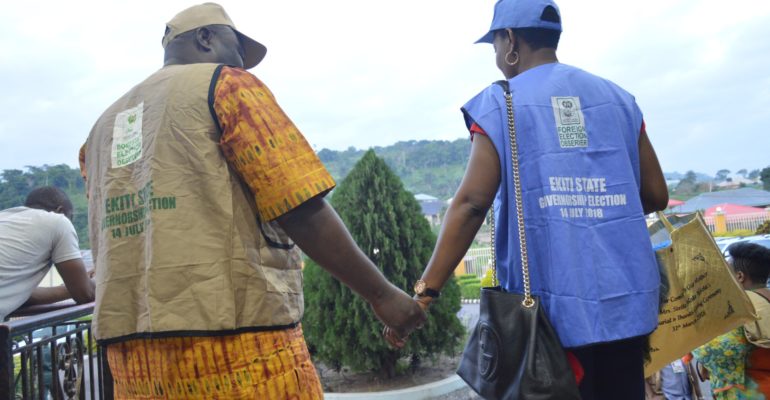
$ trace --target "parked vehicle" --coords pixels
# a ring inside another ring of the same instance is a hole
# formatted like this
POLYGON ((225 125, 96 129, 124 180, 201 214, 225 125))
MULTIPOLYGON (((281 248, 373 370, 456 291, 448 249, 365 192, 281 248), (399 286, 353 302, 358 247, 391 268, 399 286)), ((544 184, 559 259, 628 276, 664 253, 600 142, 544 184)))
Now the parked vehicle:
POLYGON ((742 237, 720 238, 716 239, 716 242, 725 257, 729 256, 727 249, 730 245, 734 243, 747 241, 749 242, 758 244, 768 248, 770 248, 770 234, 760 234, 762 235, 757 235, 742 237))

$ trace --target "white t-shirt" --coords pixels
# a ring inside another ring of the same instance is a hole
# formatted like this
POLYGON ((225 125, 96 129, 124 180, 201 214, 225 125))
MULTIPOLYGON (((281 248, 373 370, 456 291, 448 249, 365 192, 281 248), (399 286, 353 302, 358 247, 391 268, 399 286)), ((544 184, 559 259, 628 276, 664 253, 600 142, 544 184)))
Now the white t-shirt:
POLYGON ((23 207, 17 207, 0 211, 0 321, 4 320, 7 315, 25 303, 53 264, 80 258, 77 233, 70 220, 61 214, 23 207))

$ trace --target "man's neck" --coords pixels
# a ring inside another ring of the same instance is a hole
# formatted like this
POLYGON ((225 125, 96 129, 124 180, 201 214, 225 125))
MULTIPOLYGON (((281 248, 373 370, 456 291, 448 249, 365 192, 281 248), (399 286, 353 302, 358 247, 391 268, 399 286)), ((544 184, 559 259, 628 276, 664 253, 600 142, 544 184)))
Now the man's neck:
POLYGON ((176 57, 171 57, 164 60, 164 67, 174 65, 182 65, 187 64, 189 63, 181 59, 176 57))

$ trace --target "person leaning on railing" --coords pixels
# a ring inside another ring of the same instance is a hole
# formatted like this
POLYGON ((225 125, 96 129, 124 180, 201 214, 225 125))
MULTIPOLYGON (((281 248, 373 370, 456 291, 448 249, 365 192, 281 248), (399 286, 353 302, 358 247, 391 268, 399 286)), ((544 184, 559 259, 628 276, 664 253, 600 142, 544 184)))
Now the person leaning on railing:
POLYGON ((58 188, 48 186, 35 189, 27 196, 24 206, 12 208, 0 211, 0 283, 0 322, 17 307, 53 303, 71 298, 80 304, 94 301, 95 286, 89 275, 83 262, 78 243, 78 237, 72 222, 73 206, 66 194, 58 188), (65 284, 55 287, 37 287, 52 265, 56 267, 65 284))

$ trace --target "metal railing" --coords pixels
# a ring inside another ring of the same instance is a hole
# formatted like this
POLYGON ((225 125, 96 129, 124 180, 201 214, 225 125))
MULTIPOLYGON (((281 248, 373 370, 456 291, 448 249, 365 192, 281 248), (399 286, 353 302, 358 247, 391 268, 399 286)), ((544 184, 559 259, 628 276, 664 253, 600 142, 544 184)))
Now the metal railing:
POLYGON ((465 264, 465 274, 474 274, 481 279, 486 274, 486 270, 488 269, 492 255, 491 251, 491 247, 486 247, 482 248, 473 248, 468 250, 463 260, 465 264))
MULTIPOLYGON (((746 230, 755 231, 761 225, 770 218, 766 212, 760 212, 762 213, 735 215, 725 215, 725 223, 727 231, 742 230, 746 230)), ((704 221, 711 232, 715 232, 716 226, 715 217, 710 216, 704 217, 704 221)))
POLYGON ((12 320, 0 323, 0 389, 0 400, 35 399, 112 399, 112 381, 102 348, 98 346, 91 334, 91 315, 93 311, 93 303, 81 305, 60 304, 41 306, 19 310, 11 315, 12 320))

